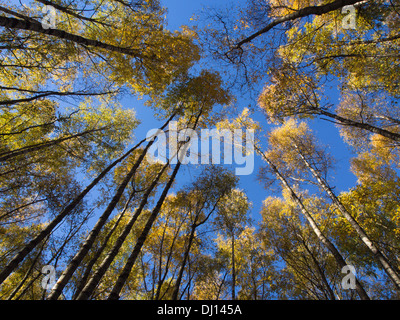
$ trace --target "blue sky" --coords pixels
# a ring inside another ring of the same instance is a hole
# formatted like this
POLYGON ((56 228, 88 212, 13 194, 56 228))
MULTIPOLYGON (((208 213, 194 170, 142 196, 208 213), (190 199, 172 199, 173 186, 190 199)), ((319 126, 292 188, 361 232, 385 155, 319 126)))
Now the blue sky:
MULTIPOLYGON (((167 18, 168 22, 168 27, 171 31, 175 30, 179 30, 182 25, 192 26, 198 22, 191 20, 194 15, 199 14, 205 8, 222 8, 230 2, 226 0, 210 0, 194 1, 172 0, 165 0, 161 2, 168 10, 167 18)), ((266 192, 256 180, 258 169, 262 163, 261 159, 255 155, 255 168, 253 174, 240 177, 240 189, 244 190, 253 204, 251 213, 251 217, 258 220, 262 202, 266 196, 266 192)), ((148 109, 139 104, 135 109, 137 116, 142 122, 138 129, 135 133, 138 139, 142 139, 142 136, 146 134, 148 130, 160 127, 160 122, 155 121, 148 109)), ((190 181, 193 181, 199 171, 195 169, 192 165, 182 166, 174 190, 175 191, 190 181)), ((242 103, 244 108, 248 105, 247 101, 242 103)), ((234 168, 234 166, 226 166, 226 168, 234 168)), ((197 168, 201 168, 200 164, 197 168)), ((258 119, 263 121, 265 119, 258 119)))
POLYGON ((198 14, 204 8, 210 7, 215 8, 222 7, 231 1, 225 0, 202 0, 198 1, 190 0, 161 0, 161 2, 164 6, 168 8, 168 25, 171 30, 178 29, 182 25, 190 25, 194 22, 190 21, 190 19, 194 14, 198 14))
MULTIPOLYGON (((321 142, 329 146, 329 151, 333 154, 337 162, 335 171, 330 182, 336 186, 336 192, 345 191, 356 184, 356 180, 355 176, 351 174, 349 167, 349 160, 352 156, 348 147, 342 141, 339 135, 339 130, 331 123, 318 119, 310 122, 310 125, 321 142)), ((199 14, 203 9, 208 7, 215 8, 223 8, 229 5, 233 1, 221 0, 203 0, 199 1, 171 0, 163 0, 162 4, 168 8, 168 28, 171 30, 177 30, 183 25, 193 25, 198 22, 189 19, 194 15, 199 14)), ((240 188, 244 190, 253 204, 253 208, 251 214, 252 218, 258 220, 262 201, 272 193, 265 189, 257 180, 257 174, 260 167, 265 165, 257 155, 255 158, 255 169, 252 175, 240 177, 240 188)), ((138 138, 142 139, 142 135, 146 134, 147 130, 159 127, 159 123, 153 119, 150 110, 137 104, 135 108, 138 117, 142 122, 139 128, 136 132, 138 138)), ((178 178, 179 183, 176 186, 175 190, 195 177, 196 172, 192 166, 183 166, 178 178)), ((260 122, 264 126, 268 126, 261 112, 256 112, 254 119, 260 122)), ((239 107, 246 107, 250 101, 239 101, 239 107)), ((332 100, 337 100, 336 92, 332 90, 332 100)), ((255 104, 254 100, 249 103, 255 104)))

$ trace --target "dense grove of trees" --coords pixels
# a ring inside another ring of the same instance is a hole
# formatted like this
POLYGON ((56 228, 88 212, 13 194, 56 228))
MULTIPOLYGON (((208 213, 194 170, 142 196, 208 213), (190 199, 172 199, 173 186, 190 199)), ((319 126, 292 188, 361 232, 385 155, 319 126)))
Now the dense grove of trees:
POLYGON ((400 93, 400 5, 398 1, 320 0, 258 0, 234 1, 229 9, 209 10, 198 17, 196 28, 183 27, 178 31, 168 31, 165 4, 159 1, 37 0, 28 4, 0 2, 0 299, 75 299, 79 300, 154 299, 244 299, 253 300, 286 299, 342 300, 351 299, 400 299, 400 112, 398 104, 400 93), (191 139, 178 142, 177 163, 149 161, 147 154, 157 139, 136 134, 140 123, 133 106, 125 103, 143 97, 146 107, 161 124, 160 129, 167 132, 171 122, 176 120, 180 129, 255 129, 255 151, 263 163, 253 179, 265 199, 260 212, 254 212, 250 195, 241 188, 240 177, 223 165, 188 166, 191 178, 182 175, 182 162, 191 139), (312 128, 315 122, 334 127, 351 152, 350 169, 358 182, 348 190, 338 190, 334 182, 347 177, 335 177, 338 154, 321 140, 312 128), (353 265, 357 273, 353 289, 343 286, 343 267, 353 265), (242 105, 242 96, 248 96, 262 112, 264 120, 255 115, 255 108, 242 105), (52 27, 42 23, 53 13, 42 9, 51 5, 57 13, 52 27), (54 283, 47 287, 45 265, 54 268, 54 283))

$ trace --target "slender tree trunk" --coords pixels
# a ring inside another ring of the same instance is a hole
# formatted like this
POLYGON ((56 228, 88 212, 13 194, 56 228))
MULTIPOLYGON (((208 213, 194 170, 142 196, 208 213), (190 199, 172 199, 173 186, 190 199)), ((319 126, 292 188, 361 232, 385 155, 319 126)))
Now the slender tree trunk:
MULTIPOLYGON (((118 278, 107 300, 118 300, 120 293, 128 278, 139 254, 146 240, 151 228, 159 213, 167 195, 171 187, 180 168, 181 164, 181 158, 185 153, 187 149, 186 146, 190 140, 185 142, 178 148, 177 153, 178 162, 174 169, 172 174, 160 197, 149 218, 142 232, 139 237, 133 250, 118 278), (183 148, 184 153, 179 149, 183 148)), ((203 108, 201 108, 194 122, 193 129, 197 129, 196 128, 203 112, 203 108)))
POLYGON ((142 232, 139 237, 133 250, 127 261, 116 282, 108 299, 109 300, 118 300, 120 293, 128 278, 139 254, 146 240, 151 228, 159 213, 167 195, 173 183, 181 165, 179 160, 175 168, 156 205, 151 214, 142 232))
MULTIPOLYGON (((162 286, 164 283, 168 273, 171 259, 172 258, 173 250, 176 241, 183 224, 184 224, 184 221, 182 221, 175 233, 172 243, 170 247, 165 269, 163 274, 161 277, 162 269, 162 246, 160 250, 159 265, 159 280, 158 280, 156 292, 154 300, 159 300, 160 298, 161 290, 162 286)), ((165 234, 165 230, 164 228, 164 232, 165 234)), ((164 240, 164 236, 163 234, 163 238, 164 240)))
POLYGON ((146 140, 143 140, 131 149, 118 159, 116 160, 101 172, 83 191, 60 213, 34 238, 21 250, 20 250, 1 272, 0 275, 0 284, 17 268, 19 263, 44 239, 48 236, 61 221, 75 209, 75 208, 90 191, 118 164, 131 154, 141 144, 146 140))
POLYGON ((95 129, 89 130, 73 135, 41 143, 30 146, 25 147, 0 154, 0 161, 5 161, 20 155, 23 155, 32 152, 36 151, 56 145, 68 140, 70 140, 92 133, 104 130, 106 128, 98 128, 100 129, 95 129))
POLYGON ((223 196, 220 196, 215 203, 213 207, 207 215, 202 221, 198 222, 197 222, 206 202, 203 202, 200 208, 196 210, 196 213, 194 221, 191 228, 191 232, 189 237, 188 244, 185 251, 183 259, 174 289, 172 296, 172 300, 178 300, 179 290, 181 283, 187 260, 188 261, 191 248, 195 235, 195 230, 200 226, 206 223, 212 214, 216 209, 218 204, 222 197, 223 196))
POLYGON ((24 277, 16 287, 7 299, 8 300, 12 300, 14 297, 22 287, 34 269, 36 263, 42 254, 42 252, 48 239, 48 237, 44 242, 38 253, 34 259, 31 265, 26 273, 24 277))
POLYGON ((0 216, 0 220, 4 219, 11 215, 15 212, 17 212, 22 209, 41 202, 47 201, 47 198, 43 198, 45 199, 40 199, 32 201, 26 204, 22 205, 7 212, 0 216))
POLYGON ((324 286, 328 292, 329 299, 332 300, 336 300, 335 295, 327 279, 323 270, 322 269, 318 260, 313 253, 303 238, 304 237, 300 237, 300 239, 304 247, 308 253, 311 257, 312 260, 322 281, 324 286))
POLYGON ((113 247, 106 256, 101 263, 99 267, 90 279, 80 294, 78 295, 77 300, 87 300, 95 289, 98 284, 102 278, 117 255, 119 251, 132 229, 134 224, 142 212, 148 201, 150 195, 157 185, 161 177, 169 165, 169 161, 160 171, 157 176, 152 183, 143 196, 142 201, 120 235, 115 242, 113 247))
POLYGON ((190 301, 192 286, 192 281, 196 273, 197 268, 192 272, 190 256, 189 255, 188 262, 188 280, 186 285, 183 289, 181 295, 179 296, 179 300, 182 300, 185 293, 186 291, 186 300, 190 301))
MULTIPOLYGON (((308 211, 301 200, 297 195, 284 177, 273 163, 266 157, 264 153, 261 153, 266 161, 272 169, 277 177, 281 182, 285 188, 289 191, 292 198, 300 209, 302 213, 307 220, 313 231, 317 237, 333 255, 338 265, 342 268, 347 265, 346 261, 335 246, 322 232, 312 216, 308 211)), ((359 281, 356 278, 356 290, 358 294, 362 300, 370 300, 368 295, 359 281)))
POLYGON ((120 47, 109 44, 104 43, 100 41, 90 39, 61 30, 49 28, 50 29, 44 29, 40 23, 36 21, 28 20, 23 20, 4 16, 0 16, 0 26, 1 26, 13 29, 32 31, 43 34, 46 34, 55 37, 59 39, 66 40, 76 43, 82 46, 87 46, 99 48, 104 49, 108 51, 122 53, 137 58, 146 58, 141 54, 140 50, 128 48, 120 47))
MULTIPOLYGON (((41 91, 21 89, 22 88, 8 87, 0 86, 0 90, 9 90, 22 92, 29 93, 36 93, 36 95, 29 97, 17 99, 8 100, 4 100, 0 101, 0 105, 4 105, 9 106, 20 103, 25 102, 29 102, 40 99, 45 97, 54 96, 96 96, 107 95, 112 94, 117 92, 115 91, 109 91, 96 93, 94 92, 75 92, 73 91, 69 92, 51 91, 45 90, 47 91, 41 91)), ((60 120, 56 119, 55 121, 51 121, 53 123, 60 120)), ((37 127, 42 125, 32 126, 37 127)), ((3 68, 7 66, 2 65, 3 68)), ((22 132, 26 130, 24 128, 22 132)), ((5 135, 10 135, 8 134, 2 134, 5 135)), ((24 67, 28 66, 21 66, 24 67)))
POLYGON ((96 252, 85 268, 85 272, 80 280, 78 285, 72 298, 72 299, 76 299, 76 298, 81 292, 85 286, 95 264, 107 246, 108 242, 115 231, 119 225, 119 224, 125 215, 127 209, 131 201, 135 194, 136 193, 132 192, 124 207, 124 208, 121 213, 113 227, 109 232, 104 240, 102 245, 101 246, 96 252))
MULTIPOLYGON (((48 297, 49 300, 54 300, 59 297, 63 289, 70 279, 75 271, 80 265, 107 221, 112 212, 115 208, 128 184, 136 172, 148 151, 156 139, 154 137, 147 145, 125 178, 119 186, 116 193, 104 212, 100 217, 95 225, 89 234, 87 238, 62 274, 48 297)), ((161 128, 162 131, 175 116, 175 112, 161 128)))
MULTIPOLYGON (((158 267, 158 275, 157 284, 155 284, 156 280, 156 275, 155 277, 156 269, 156 260, 154 257, 153 279, 153 287, 152 296, 151 300, 158 300, 160 294, 160 290, 164 280, 162 273, 162 263, 163 257, 164 243, 167 229, 170 217, 168 216, 165 222, 165 223, 162 236, 160 243, 158 262, 157 269, 158 267)), ((168 270, 169 268, 169 258, 171 254, 171 249, 167 259, 166 268, 164 269, 168 270)), ((173 242, 174 244, 177 233, 176 233, 172 242, 173 242)), ((167 271, 163 273, 165 274, 167 271)), ((179 227, 178 230, 180 229, 179 227)))
POLYGON ((318 173, 310 164, 296 144, 295 146, 302 160, 307 167, 316 179, 322 188, 329 196, 340 212, 348 221, 352 227, 358 234, 362 241, 373 254, 389 277, 393 282, 398 290, 400 290, 400 278, 396 271, 387 259, 369 237, 364 230, 358 223, 351 215, 340 201, 333 192, 328 184, 318 173))
MULTIPOLYGON (((58 248, 51 258, 51 259, 46 262, 43 263, 46 265, 51 265, 54 260, 57 263, 58 258, 63 251, 65 247, 71 240, 79 231, 86 221, 91 213, 89 212, 79 225, 80 226, 77 226, 75 230, 70 230, 70 231, 65 239, 62 244, 58 248)), ((36 275, 27 285, 22 291, 15 299, 16 300, 20 300, 37 279, 42 276, 42 274, 40 270, 39 270, 36 275)), ((47 238, 44 242, 48 241, 49 237, 47 237, 47 238)), ((44 290, 43 295, 44 297, 45 292, 44 290)), ((41 251, 43 248, 42 246, 41 251)))
POLYGON ((196 222, 192 225, 187 245, 180 268, 177 279, 175 284, 174 289, 171 300, 178 300, 179 290, 183 275, 186 263, 188 259, 192 244, 194 239, 195 233, 195 231, 197 227, 196 222))
POLYGON ((231 250, 232 268, 232 300, 236 300, 236 276, 235 257, 235 240, 234 229, 232 231, 231 238, 231 242, 232 242, 231 246, 231 250))
POLYGON ((363 123, 345 118, 342 117, 336 114, 321 109, 317 109, 317 113, 334 119, 338 121, 340 124, 344 125, 351 126, 372 132, 373 133, 378 134, 392 140, 400 142, 400 134, 392 132, 366 123, 363 123))
POLYGON ((62 274, 48 297, 49 300, 57 300, 63 289, 70 279, 75 271, 79 266, 93 245, 94 242, 104 226, 112 212, 115 208, 119 201, 128 184, 138 169, 154 140, 151 140, 148 144, 127 175, 118 188, 113 198, 89 234, 87 238, 62 274))

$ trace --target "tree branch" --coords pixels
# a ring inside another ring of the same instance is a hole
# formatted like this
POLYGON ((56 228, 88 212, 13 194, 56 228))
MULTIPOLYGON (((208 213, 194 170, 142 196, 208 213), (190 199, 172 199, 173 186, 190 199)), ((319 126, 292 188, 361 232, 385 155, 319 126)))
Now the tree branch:
POLYGON ((100 48, 113 52, 123 53, 136 58, 155 58, 153 57, 148 57, 141 54, 139 50, 130 48, 116 46, 111 44, 107 44, 103 42, 96 40, 90 39, 61 30, 57 29, 44 29, 40 23, 36 21, 26 21, 14 18, 8 17, 0 16, 0 25, 7 28, 23 30, 32 31, 43 34, 46 34, 61 39, 71 41, 78 44, 82 46, 88 46, 100 48))
POLYGON ((261 35, 266 33, 276 26, 286 22, 292 21, 301 18, 312 15, 322 15, 336 10, 348 5, 353 5, 357 3, 366 2, 358 0, 336 0, 334 2, 320 6, 312 6, 301 9, 295 12, 276 19, 265 27, 253 34, 247 37, 236 44, 230 51, 237 50, 241 48, 245 44, 250 42, 261 35))

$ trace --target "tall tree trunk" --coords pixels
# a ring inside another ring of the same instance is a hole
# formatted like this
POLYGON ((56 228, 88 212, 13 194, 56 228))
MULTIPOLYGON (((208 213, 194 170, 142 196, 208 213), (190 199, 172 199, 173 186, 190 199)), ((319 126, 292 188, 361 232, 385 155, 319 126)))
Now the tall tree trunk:
POLYGON ((126 48, 104 43, 100 41, 90 39, 61 30, 57 29, 44 29, 40 23, 36 21, 28 20, 23 20, 4 16, 0 16, 0 26, 13 29, 32 31, 43 34, 46 34, 55 37, 59 39, 70 41, 85 47, 86 46, 94 47, 104 49, 108 51, 122 53, 137 58, 146 58, 139 50, 130 48, 126 48))
POLYGON ((352 126, 361 129, 369 131, 373 133, 378 134, 392 140, 400 142, 400 134, 396 133, 365 123, 363 123, 345 118, 342 117, 338 115, 319 108, 318 108, 316 112, 317 113, 334 119, 338 121, 341 125, 352 126))
POLYGON ((25 257, 50 234, 59 223, 68 215, 69 215, 82 200, 113 168, 127 157, 145 141, 144 139, 118 159, 116 160, 101 172, 79 195, 66 207, 35 237, 31 241, 26 244, 24 248, 20 250, 0 273, 0 284, 17 268, 19 263, 24 260, 25 257))
POLYGON ((221 195, 215 203, 213 207, 207 215, 202 221, 198 222, 201 213, 206 203, 205 200, 202 204, 200 208, 196 210, 196 213, 194 221, 191 227, 191 232, 189 237, 188 244, 185 251, 182 263, 180 267, 179 273, 175 284, 174 289, 172 296, 172 300, 178 300, 179 290, 181 283, 187 260, 188 261, 191 248, 195 235, 195 230, 200 226, 206 223, 211 216, 213 212, 217 209, 217 206, 222 197, 221 195))
POLYGON ((101 131, 107 128, 104 127, 102 128, 89 130, 73 135, 41 143, 33 145, 10 151, 1 153, 0 156, 0 161, 5 161, 15 157, 46 148, 59 144, 65 141, 72 140, 72 139, 87 135, 88 134, 100 131, 101 131))
POLYGON ((37 262, 42 254, 44 248, 48 239, 48 237, 43 243, 38 253, 33 260, 31 265, 26 273, 24 277, 9 296, 7 299, 8 300, 12 300, 14 297, 22 287, 31 274, 37 262))
POLYGON ((149 187, 144 195, 140 204, 120 235, 115 242, 112 248, 103 260, 100 265, 96 271, 90 279, 80 294, 78 295, 77 300, 87 300, 93 292, 100 281, 117 255, 119 251, 132 229, 134 224, 142 212, 148 201, 148 199, 151 193, 155 188, 159 181, 161 177, 169 165, 169 161, 159 172, 157 176, 149 187))
POLYGON ((236 276, 235 257, 235 240, 234 229, 232 230, 231 239, 231 250, 232 268, 232 300, 236 300, 236 276))
MULTIPOLYGON (((151 228, 159 213, 167 195, 171 187, 180 168, 181 164, 181 158, 185 153, 188 144, 190 140, 183 142, 181 146, 177 149, 177 156, 178 162, 174 169, 174 170, 158 201, 151 214, 142 232, 139 237, 133 250, 120 274, 107 300, 118 300, 120 293, 128 278, 139 254, 146 240, 151 228), (183 152, 179 149, 183 148, 183 152)), ((203 108, 201 108, 196 118, 193 126, 193 130, 197 128, 198 123, 203 112, 203 108)))
POLYGON ((62 274, 54 287, 48 297, 49 300, 57 300, 61 293, 63 289, 70 279, 75 271, 79 266, 88 252, 90 250, 99 234, 106 223, 109 217, 115 208, 119 201, 128 184, 136 172, 153 141, 146 146, 146 147, 125 178, 119 186, 113 198, 103 213, 99 218, 97 222, 80 248, 62 274))
POLYGON ((139 254, 146 240, 151 228, 159 213, 167 195, 173 183, 181 165, 179 160, 178 163, 175 167, 173 172, 159 199, 148 220, 142 232, 139 237, 133 250, 127 261, 116 282, 107 300, 119 300, 119 295, 129 276, 139 254))
POLYGON ((302 160, 306 166, 310 171, 318 182, 322 188, 329 196, 340 212, 348 221, 352 227, 357 233, 363 242, 372 253, 383 268, 389 277, 393 282, 398 290, 400 290, 400 278, 396 271, 387 259, 369 237, 364 230, 358 223, 351 215, 333 192, 328 184, 310 164, 297 145, 295 143, 295 148, 296 148, 302 160))
MULTIPOLYGON (((49 300, 54 300, 58 298, 62 292, 63 289, 70 279, 75 271, 79 266, 88 252, 107 221, 112 212, 115 208, 119 201, 128 184, 136 172, 148 151, 156 139, 154 137, 147 145, 125 178, 119 186, 113 198, 89 234, 87 238, 60 277, 48 297, 49 300)), ((174 113, 170 118, 160 129, 163 130, 173 118, 176 115, 174 113)))
MULTIPOLYGON (((172 258, 173 250, 176 241, 183 224, 184 224, 184 221, 182 221, 175 233, 174 236, 172 243, 170 247, 165 269, 163 275, 161 275, 162 273, 162 265, 163 239, 161 244, 159 260, 159 279, 157 285, 156 294, 155 292, 154 300, 160 300, 161 290, 162 286, 164 283, 168 273, 171 259, 172 258)), ((164 239, 165 234, 165 229, 164 230, 163 238, 164 239)))
POLYGON ((300 238, 301 243, 302 241, 303 246, 311 257, 312 260, 323 283, 323 287, 329 292, 327 294, 330 300, 336 300, 335 295, 331 287, 319 262, 317 258, 311 250, 301 235, 300 238))
POLYGON ((179 290, 183 275, 186 263, 188 259, 192 244, 194 239, 195 233, 195 231, 197 227, 196 222, 192 225, 188 241, 188 243, 184 253, 183 260, 181 264, 180 268, 176 282, 174 286, 174 289, 171 300, 178 300, 179 290))
POLYGON ((95 264, 102 254, 106 248, 109 240, 119 225, 125 214, 131 201, 135 194, 135 192, 132 192, 116 222, 105 238, 100 248, 96 251, 94 255, 86 266, 85 271, 78 284, 72 299, 75 300, 76 298, 81 292, 85 286, 89 278, 93 268, 95 264))
MULTIPOLYGON (((322 232, 312 216, 308 211, 301 200, 297 195, 284 177, 273 163, 266 157, 264 153, 260 152, 265 160, 273 170, 279 181, 283 184, 284 188, 289 191, 292 198, 300 209, 302 213, 308 222, 317 237, 333 255, 338 265, 342 268, 347 265, 346 261, 335 246, 322 232)), ((356 290, 358 294, 362 300, 370 300, 368 295, 359 281, 356 278, 356 290)))

